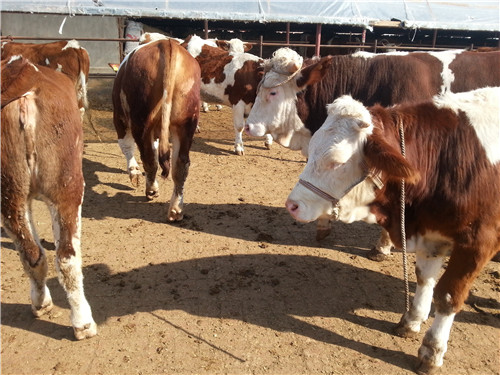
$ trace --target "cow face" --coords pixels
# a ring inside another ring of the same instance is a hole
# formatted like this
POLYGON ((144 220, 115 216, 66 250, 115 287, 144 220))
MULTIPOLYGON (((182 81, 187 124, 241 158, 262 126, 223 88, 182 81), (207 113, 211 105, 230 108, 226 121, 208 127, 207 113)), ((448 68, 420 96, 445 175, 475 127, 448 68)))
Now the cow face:
POLYGON ((292 73, 288 76, 272 71, 267 72, 264 77, 258 91, 256 100, 247 120, 245 129, 248 134, 254 136, 262 136, 265 134, 271 134, 275 141, 286 147, 294 149, 302 149, 305 155, 309 140, 309 136, 294 147, 290 145, 296 135, 303 137, 305 129, 303 123, 299 117, 297 111, 297 93, 303 90, 308 86, 318 83, 326 73, 331 64, 331 57, 326 57, 303 69, 292 73))
POLYGON ((328 117, 324 124, 312 137, 309 146, 309 159, 299 181, 290 194, 286 203, 287 210, 297 221, 308 222, 315 220, 321 216, 331 214, 335 204, 355 186, 366 178, 366 172, 364 161, 363 147, 373 130, 370 113, 361 103, 347 96, 343 96, 328 106, 328 117))
MULTIPOLYGON (((258 90, 257 96, 253 107, 246 122, 246 130, 249 135, 256 136, 263 136, 266 134, 272 134, 274 139, 278 140, 283 133, 282 128, 284 123, 288 123, 290 119, 295 119, 296 115, 295 96, 298 90, 293 81, 282 85, 271 87, 260 86, 258 90)), ((271 75, 268 72, 262 82, 264 82, 271 75)), ((291 129, 293 129, 293 124, 290 124, 291 129)))

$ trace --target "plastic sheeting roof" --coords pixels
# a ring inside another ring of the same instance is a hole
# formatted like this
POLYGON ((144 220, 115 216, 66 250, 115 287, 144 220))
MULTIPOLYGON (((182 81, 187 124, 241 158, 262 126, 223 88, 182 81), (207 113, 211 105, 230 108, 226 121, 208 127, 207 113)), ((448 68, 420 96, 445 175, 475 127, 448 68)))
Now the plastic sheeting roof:
POLYGON ((283 22, 333 24, 360 26, 370 29, 379 22, 395 20, 401 21, 401 26, 408 28, 467 30, 483 31, 500 31, 499 0, 473 1, 401 0, 384 1, 380 0, 367 1, 351 0, 319 0, 314 1, 300 0, 246 0, 242 1, 214 0, 193 1, 185 0, 25 0, 1 0, 1 11, 13 12, 79 15, 102 15, 111 16, 222 20, 260 22, 283 22))

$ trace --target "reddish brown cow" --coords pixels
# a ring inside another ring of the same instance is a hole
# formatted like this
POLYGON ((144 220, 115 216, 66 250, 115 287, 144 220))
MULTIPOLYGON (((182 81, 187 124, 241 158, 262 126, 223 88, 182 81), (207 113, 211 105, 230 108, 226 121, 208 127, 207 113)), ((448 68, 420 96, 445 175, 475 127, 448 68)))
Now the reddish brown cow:
POLYGON ((189 153, 199 117, 200 95, 200 68, 195 59, 177 42, 170 40, 160 40, 139 46, 127 56, 122 63, 115 79, 112 96, 114 111, 114 123, 121 149, 127 160, 127 166, 131 182, 137 187, 141 174, 134 156, 135 142, 138 146, 146 175, 146 195, 149 200, 157 197, 159 192, 156 177, 159 161, 163 177, 167 177, 170 170, 170 158, 172 154, 172 173, 174 188, 167 217, 169 221, 181 220, 183 216, 183 189, 189 166, 189 153), (169 135, 172 139, 173 150, 170 152, 169 135), (156 140, 160 140, 157 147, 156 140))
POLYGON ((73 84, 67 76, 46 67, 36 66, 22 58, 2 60, 1 125, 1 212, 4 228, 13 240, 31 284, 32 311, 37 316, 47 313, 53 306, 51 295, 46 283, 48 267, 45 252, 36 234, 31 209, 32 199, 41 199, 46 202, 51 212, 56 250, 56 267, 59 280, 66 292, 71 309, 71 320, 76 338, 81 339, 94 336, 97 330, 91 313, 91 309, 84 295, 80 245, 81 223, 81 211, 84 189, 84 182, 82 170, 83 134, 78 106, 72 89, 73 84))
POLYGON ((378 106, 367 108, 349 96, 342 96, 328 106, 328 116, 324 124, 311 138, 308 162, 286 203, 287 210, 297 220, 307 222, 332 212, 333 206, 358 184, 363 184, 367 194, 353 197, 350 209, 370 211, 376 218, 377 222, 386 229, 395 245, 402 248, 403 238, 407 240, 407 250, 415 252, 417 288, 412 303, 397 327, 397 333, 403 336, 413 336, 419 333, 422 323, 429 317, 433 297, 435 307, 434 320, 424 337, 418 353, 419 362, 418 374, 431 373, 442 365, 454 317, 461 309, 473 282, 483 267, 500 249, 500 88, 496 87, 455 94, 449 93, 428 102, 397 105, 389 108, 378 106), (371 177, 373 170, 379 174, 381 184, 374 184, 371 177), (451 256, 443 273, 442 269, 446 255, 451 256), (406 182, 403 195, 401 182, 406 182))
POLYGON ((60 41, 49 43, 40 44, 9 42, 2 44, 2 49, 1 56, 2 60, 18 55, 22 56, 35 64, 46 66, 59 71, 67 75, 73 81, 77 95, 78 105, 82 114, 88 108, 87 91, 87 86, 90 64, 89 56, 86 50, 80 46, 76 40, 60 41))

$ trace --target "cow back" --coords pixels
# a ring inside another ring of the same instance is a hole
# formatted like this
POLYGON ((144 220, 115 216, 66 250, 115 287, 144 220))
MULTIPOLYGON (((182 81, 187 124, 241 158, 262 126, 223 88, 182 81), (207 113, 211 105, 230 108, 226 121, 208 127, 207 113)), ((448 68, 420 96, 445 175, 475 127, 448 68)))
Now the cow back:
POLYGON ((182 112, 183 107, 189 110, 194 107, 192 102, 196 102, 195 108, 199 106, 200 69, 195 59, 182 47, 177 42, 170 40, 159 40, 141 46, 129 54, 123 62, 117 74, 113 89, 113 103, 118 115, 129 112, 134 123, 147 123, 151 126, 154 119, 158 121, 161 117, 159 107, 163 100, 168 100, 176 111, 182 112))
MULTIPOLYGON (((435 95, 449 91, 454 92, 463 92, 483 87, 500 85, 500 52, 488 52, 482 53, 462 51, 446 51, 434 53, 420 52, 370 55, 357 54, 344 56, 332 56, 331 67, 320 82, 307 87, 305 91, 297 95, 297 108, 299 117, 308 129, 313 133, 322 125, 327 116, 326 105, 342 95, 350 95, 369 107, 376 104, 387 106, 399 103, 419 101, 429 99, 435 95)), ((316 62, 316 60, 305 60, 306 66, 316 62)))
POLYGON ((83 134, 80 115, 71 80, 65 75, 48 68, 33 65, 25 59, 19 59, 8 64, 2 60, 2 101, 5 92, 8 98, 2 105, 1 118, 2 122, 1 135, 1 143, 2 189, 29 189, 34 195, 41 194, 50 199, 58 193, 58 189, 70 186, 83 194, 83 175, 81 170, 83 143, 83 134))
POLYGON ((73 40, 71 41, 61 41, 41 44, 8 42, 2 46, 2 59, 8 59, 14 56, 22 56, 35 64, 48 67, 66 74, 73 82, 76 90, 80 108, 88 108, 86 88, 86 84, 88 80, 90 67, 90 59, 87 51, 79 45, 77 41, 73 40))

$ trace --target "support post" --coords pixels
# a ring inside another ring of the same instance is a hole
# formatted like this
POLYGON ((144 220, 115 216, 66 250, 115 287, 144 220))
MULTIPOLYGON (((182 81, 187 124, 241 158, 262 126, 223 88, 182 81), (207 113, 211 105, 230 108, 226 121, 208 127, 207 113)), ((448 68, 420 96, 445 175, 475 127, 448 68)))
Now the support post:
POLYGON ((321 35, 321 24, 317 24, 316 29, 316 39, 315 52, 315 56, 320 56, 321 35))
POLYGON ((208 32, 209 34, 208 27, 208 20, 204 20, 204 38, 207 39, 208 39, 208 32))

